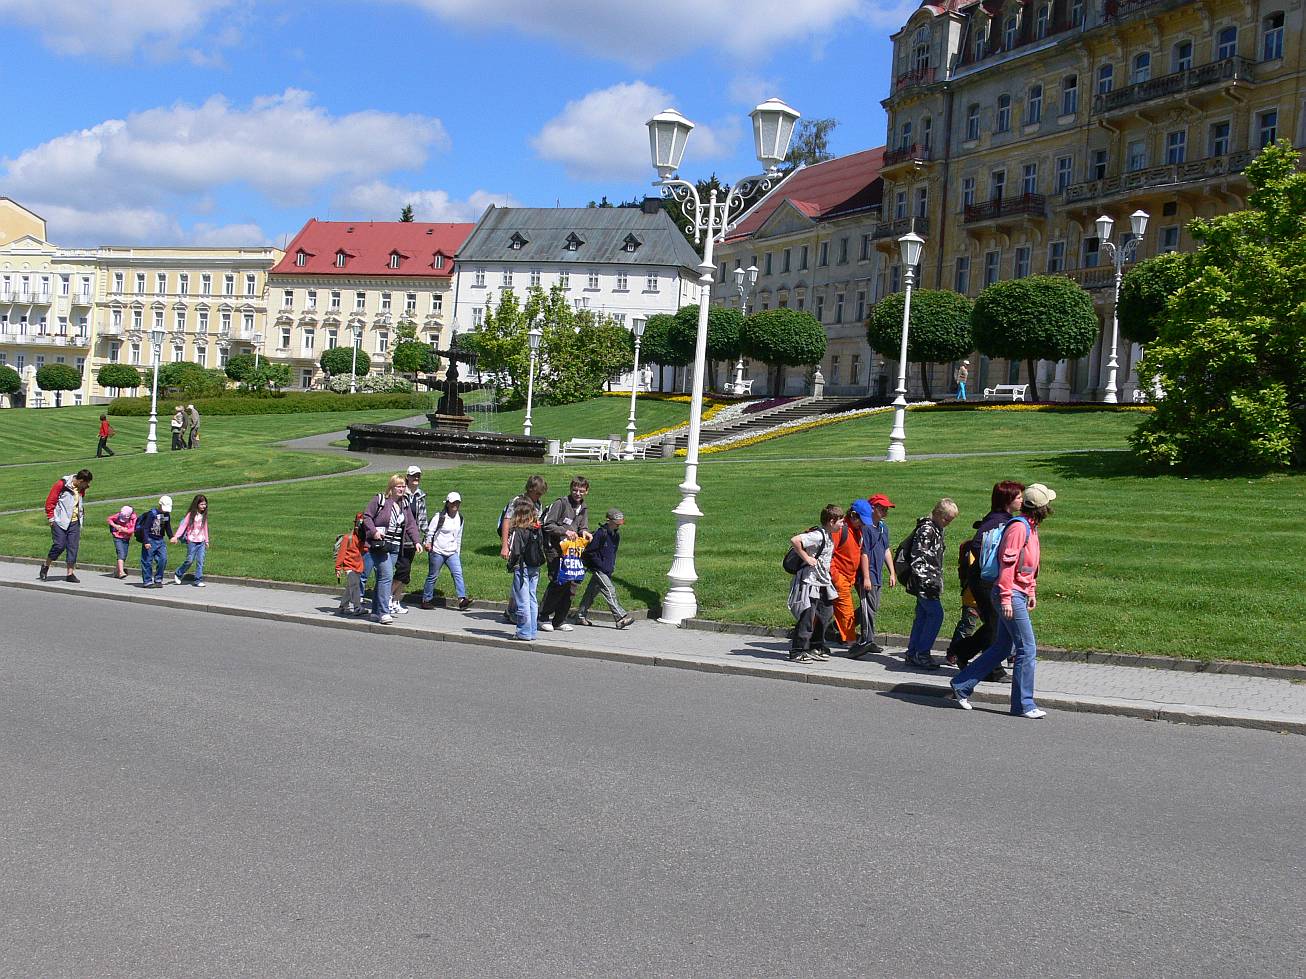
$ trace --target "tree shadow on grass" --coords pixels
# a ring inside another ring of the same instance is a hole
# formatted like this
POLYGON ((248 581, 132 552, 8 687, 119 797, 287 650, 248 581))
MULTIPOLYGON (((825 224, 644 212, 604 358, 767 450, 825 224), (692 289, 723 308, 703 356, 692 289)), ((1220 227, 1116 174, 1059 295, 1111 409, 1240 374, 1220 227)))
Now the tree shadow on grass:
POLYGON ((1116 478, 1149 479, 1164 477, 1175 477, 1214 482, 1256 479, 1271 473, 1224 473, 1190 472, 1145 462, 1131 452, 1109 451, 1052 454, 1032 460, 1051 469, 1059 477, 1070 479, 1111 479, 1116 478))

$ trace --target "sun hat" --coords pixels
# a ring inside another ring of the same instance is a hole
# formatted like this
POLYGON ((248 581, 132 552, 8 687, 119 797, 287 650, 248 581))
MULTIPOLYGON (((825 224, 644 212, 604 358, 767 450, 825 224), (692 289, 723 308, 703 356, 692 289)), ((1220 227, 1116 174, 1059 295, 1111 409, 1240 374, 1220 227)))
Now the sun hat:
POLYGON ((167 495, 162 495, 159 500, 159 509, 165 513, 170 513, 173 507, 173 502, 171 497, 167 495))
POLYGON ((134 511, 132 506, 128 505, 124 505, 119 512, 119 517, 125 518, 133 514, 134 511))
POLYGON ((461 495, 456 491, 451 491, 446 495, 445 502, 448 503, 461 502, 461 495))
POLYGON ((868 498, 868 502, 873 506, 880 506, 886 508, 894 508, 895 504, 884 494, 878 493, 868 498))
POLYGON ((1024 500, 1038 507, 1048 506, 1057 497, 1057 493, 1042 483, 1036 483, 1026 487, 1024 491, 1024 500))
POLYGON ((410 465, 407 469, 407 476, 419 475, 422 474, 421 468, 415 465, 410 465))

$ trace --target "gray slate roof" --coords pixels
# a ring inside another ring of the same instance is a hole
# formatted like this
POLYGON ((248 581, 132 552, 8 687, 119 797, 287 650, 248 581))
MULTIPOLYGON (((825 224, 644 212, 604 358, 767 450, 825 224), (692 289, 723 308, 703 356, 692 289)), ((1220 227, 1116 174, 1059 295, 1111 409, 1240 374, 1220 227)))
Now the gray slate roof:
POLYGON ((518 208, 490 206, 456 255, 458 263, 493 262, 556 262, 586 265, 605 263, 638 266, 683 267, 694 271, 702 259, 677 229, 665 210, 650 215, 638 208, 518 208), (641 243, 633 253, 622 250, 628 235, 633 234, 641 243), (566 248, 567 238, 574 233, 584 242, 575 252, 566 248), (514 232, 527 240, 518 251, 511 246, 514 232))

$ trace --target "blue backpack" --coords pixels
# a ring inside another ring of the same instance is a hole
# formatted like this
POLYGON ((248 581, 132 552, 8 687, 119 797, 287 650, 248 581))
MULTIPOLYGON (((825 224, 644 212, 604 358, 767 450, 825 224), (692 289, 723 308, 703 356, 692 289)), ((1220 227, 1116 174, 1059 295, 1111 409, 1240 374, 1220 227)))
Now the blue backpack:
POLYGON ((1001 542, 1008 527, 1015 521, 1024 523, 1028 531, 1033 531, 1029 521, 1022 516, 1016 516, 986 532, 981 536, 979 561, 981 579, 986 582, 994 582, 999 575, 1001 567, 1001 542))

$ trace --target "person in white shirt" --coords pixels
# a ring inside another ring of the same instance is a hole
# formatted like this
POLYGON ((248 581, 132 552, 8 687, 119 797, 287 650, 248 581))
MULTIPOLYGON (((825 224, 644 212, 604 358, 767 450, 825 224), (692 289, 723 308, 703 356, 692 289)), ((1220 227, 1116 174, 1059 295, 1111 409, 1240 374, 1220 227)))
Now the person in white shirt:
POLYGON ((420 608, 429 609, 434 607, 433 601, 435 584, 442 567, 448 566, 452 576, 460 610, 465 610, 471 606, 471 599, 467 597, 461 566, 460 553, 464 524, 461 514, 461 495, 455 491, 447 494, 442 510, 430 519, 424 543, 429 554, 429 571, 423 590, 420 608))

